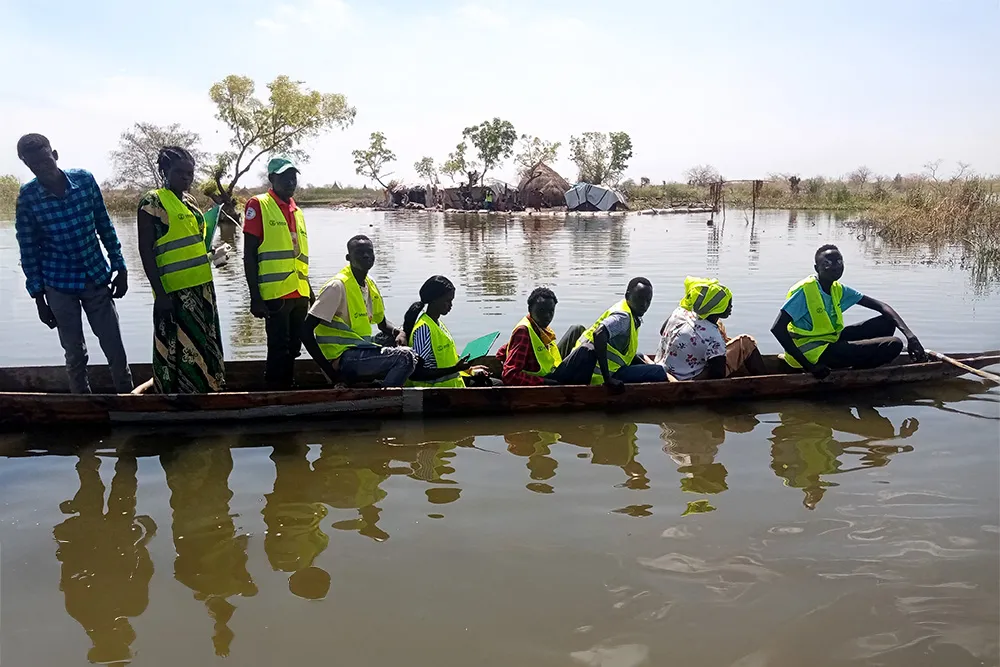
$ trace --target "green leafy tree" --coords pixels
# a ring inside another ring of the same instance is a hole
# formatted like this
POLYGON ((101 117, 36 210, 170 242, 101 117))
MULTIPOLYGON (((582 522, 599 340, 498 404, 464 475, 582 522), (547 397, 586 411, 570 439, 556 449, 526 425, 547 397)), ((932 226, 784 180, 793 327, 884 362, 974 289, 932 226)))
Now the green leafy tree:
POLYGON ((561 142, 551 142, 525 134, 520 137, 520 149, 514 159, 517 166, 519 178, 524 178, 538 162, 553 162, 557 157, 558 151, 561 146, 561 142))
POLYGON ((165 146, 179 146, 188 150, 195 159, 195 164, 206 174, 211 172, 208 155, 199 149, 200 138, 197 133, 185 130, 178 124, 163 126, 139 122, 120 135, 118 148, 110 153, 114 173, 110 181, 114 187, 145 190, 161 187, 161 178, 157 164, 157 159, 160 149, 165 146))
POLYGON ((215 170, 216 180, 220 182, 220 190, 231 197, 239 179, 247 173, 260 157, 279 153, 299 161, 308 160, 308 153, 301 147, 303 142, 335 127, 345 128, 352 124, 356 113, 355 108, 348 105, 345 95, 334 93, 322 93, 303 88, 303 84, 282 74, 266 85, 270 93, 265 101, 256 97, 254 81, 248 77, 230 75, 210 88, 210 97, 217 107, 217 118, 225 124, 231 133, 230 143, 234 149, 220 154, 215 170), (228 174, 229 186, 221 187, 221 179, 228 174))
POLYGON ((467 147, 467 143, 464 141, 457 145, 455 151, 449 154, 446 159, 441 168, 441 172, 449 177, 454 182, 458 180, 455 176, 465 175, 478 169, 478 163, 466 157, 467 147))
POLYGON ((364 176, 379 183, 382 187, 388 189, 388 185, 382 181, 382 177, 390 176, 392 172, 384 172, 385 167, 396 160, 396 156, 386 145, 386 136, 381 132, 373 132, 370 136, 370 143, 368 149, 360 149, 352 151, 357 174, 364 176))
POLYGON ((438 170, 433 158, 424 156, 421 160, 414 163, 414 169, 418 175, 431 185, 435 185, 439 183, 438 170))
POLYGON ((585 132, 579 137, 571 137, 570 142, 571 159, 577 165, 579 172, 578 181, 594 184, 616 184, 624 172, 632 155, 632 143, 629 135, 624 132, 601 133, 597 132, 585 132))
POLYGON ((491 121, 485 121, 479 125, 467 127, 463 132, 463 138, 469 142, 477 151, 478 157, 483 170, 478 174, 480 182, 489 170, 493 169, 513 155, 513 147, 518 137, 513 125, 508 121, 496 117, 491 121))
POLYGON ((0 175, 0 208, 8 208, 13 209, 17 199, 21 185, 19 179, 14 175, 8 174, 0 175))

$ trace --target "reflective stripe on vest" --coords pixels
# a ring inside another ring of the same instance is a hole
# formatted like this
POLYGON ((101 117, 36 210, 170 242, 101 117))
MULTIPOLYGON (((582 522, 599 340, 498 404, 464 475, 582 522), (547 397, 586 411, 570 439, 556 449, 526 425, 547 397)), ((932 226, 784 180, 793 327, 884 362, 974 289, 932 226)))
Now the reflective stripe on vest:
POLYGON ((336 317, 330 323, 322 322, 315 327, 316 340, 325 358, 329 360, 337 359, 348 349, 358 347, 379 347, 371 342, 372 324, 380 322, 384 319, 384 304, 376 283, 369 277, 365 278, 372 304, 372 314, 369 318, 367 307, 359 285, 348 265, 325 284, 324 289, 335 281, 340 281, 344 286, 350 320, 350 324, 336 317))
POLYGON ((298 249, 296 249, 287 221, 278 204, 269 193, 256 196, 261 208, 263 237, 257 251, 258 273, 258 283, 262 299, 266 300, 281 298, 295 292, 307 298, 310 294, 308 279, 308 239, 303 215, 300 209, 296 209, 293 214, 295 220, 298 249))
MULTIPOLYGON (((555 367, 561 363, 562 359, 555 340, 554 340, 547 346, 543 343, 537 334, 529 318, 526 316, 515 326, 515 331, 519 328, 523 327, 527 328, 532 346, 532 349, 539 366, 540 370, 536 372, 524 370, 523 372, 527 375, 541 377, 549 375, 555 367)), ((510 344, 508 341, 508 350, 510 344)))
MULTIPOLYGON (((631 364, 638 347, 638 335, 634 317, 626 300, 623 300, 613 306, 598 318, 596 322, 582 334, 575 347, 579 347, 585 341, 593 343, 594 334, 603 321, 613 313, 620 312, 628 314, 630 322, 630 334, 628 348, 624 351, 613 348, 609 340, 607 347, 607 360, 609 373, 614 374, 618 369, 631 364)), ((591 385, 602 385, 604 381, 599 365, 595 364, 595 369, 592 376, 591 385)))
POLYGON ((155 260, 164 290, 168 293, 209 283, 213 279, 211 265, 205 246, 205 225, 170 189, 158 189, 155 193, 168 216, 168 231, 157 240, 154 249, 155 260))
MULTIPOLYGON (((823 300, 819 283, 816 276, 811 276, 792 286, 787 295, 788 299, 801 290, 804 295, 811 322, 811 329, 803 329, 790 322, 787 327, 794 343, 810 363, 816 364, 829 344, 837 341, 844 327, 841 304, 843 293, 843 286, 838 282, 834 282, 831 287, 831 298, 835 313, 835 320, 831 320, 823 300)), ((794 368, 801 368, 800 364, 788 354, 782 354, 784 361, 794 368)))
MULTIPOLYGON (((424 312, 418 319, 410 335, 409 344, 413 348, 414 335, 420 327, 427 327, 430 334, 430 340, 434 355, 437 368, 448 368, 456 365, 459 360, 458 352, 452 336, 443 322, 435 323, 433 319, 424 312)), ((418 387, 465 387, 464 381, 457 372, 430 382, 407 381, 407 386, 418 387)))

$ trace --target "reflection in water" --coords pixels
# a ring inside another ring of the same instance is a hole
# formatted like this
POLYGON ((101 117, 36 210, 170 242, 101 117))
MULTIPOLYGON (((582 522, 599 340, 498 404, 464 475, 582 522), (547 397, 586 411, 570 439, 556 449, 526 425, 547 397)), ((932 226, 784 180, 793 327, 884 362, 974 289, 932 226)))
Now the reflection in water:
POLYGON ((591 450, 591 463, 598 465, 615 466, 621 468, 628 477, 621 486, 633 490, 648 490, 650 483, 646 470, 637 459, 638 451, 637 438, 638 424, 630 422, 616 422, 610 420, 606 423, 581 425, 565 430, 561 435, 560 441, 591 450))
POLYGON ((728 472, 723 464, 715 461, 719 448, 724 443, 726 432, 750 433, 759 422, 753 415, 735 415, 723 416, 711 410, 689 412, 678 416, 670 422, 661 424, 661 438, 664 442, 663 449, 678 466, 677 470, 682 475, 680 486, 683 491, 701 494, 716 494, 729 489, 726 480, 728 472))
POLYGON ((335 529, 353 531, 379 542, 387 540, 390 536, 377 525, 382 511, 376 504, 387 496, 381 485, 392 474, 391 469, 392 458, 384 447, 375 446, 370 449, 324 444, 314 466, 317 477, 316 487, 318 500, 334 508, 356 510, 358 516, 354 519, 338 521, 332 524, 335 529))
POLYGON ((195 599, 204 602, 214 623, 213 642, 216 655, 227 656, 234 636, 228 624, 236 608, 228 599, 237 595, 246 597, 256 595, 257 589, 247 569, 247 534, 238 534, 229 505, 233 494, 227 483, 234 464, 228 445, 204 440, 195 445, 178 447, 160 456, 170 494, 170 504, 173 511, 172 531, 175 550, 174 573, 175 579, 193 591, 195 599))
POLYGON ((797 227, 799 210, 793 209, 788 211, 787 227, 790 232, 797 227))
POLYGON ((265 495, 265 504, 262 513, 267 529, 264 542, 264 548, 271 566, 276 571, 290 573, 289 588, 293 594, 306 599, 318 600, 325 597, 330 588, 330 575, 320 568, 313 566, 314 559, 329 545, 329 537, 321 530, 320 523, 327 515, 327 508, 317 501, 317 478, 307 458, 308 448, 305 444, 275 447, 270 457, 275 467, 275 478, 272 492, 265 495))
POLYGON ((780 413, 781 423, 774 428, 771 439, 772 469, 787 485, 804 491, 803 506, 813 510, 824 496, 826 488, 837 485, 821 476, 887 465, 892 455, 913 450, 911 445, 885 445, 884 440, 895 438, 905 439, 915 433, 919 425, 916 419, 904 419, 897 436, 893 423, 872 407, 857 406, 858 416, 853 415, 851 406, 830 404, 820 410, 813 407, 787 408, 780 413), (858 467, 843 468, 840 458, 845 455, 859 456, 858 467), (862 436, 861 440, 839 441, 833 436, 836 431, 862 436))
POLYGON ((528 458, 527 466, 532 482, 526 485, 528 489, 538 493, 549 494, 554 492, 553 486, 545 482, 555 476, 558 465, 557 461, 550 456, 551 446, 559 442, 559 434, 546 431, 528 430, 503 435, 508 451, 516 456, 528 458))
POLYGON ((714 226, 707 227, 707 236, 706 265, 708 274, 713 276, 718 274, 719 270, 720 241, 720 229, 714 226))
POLYGON ((58 545, 56 555, 61 564, 60 587, 64 594, 66 611, 84 628, 93 645, 86 655, 91 663, 123 664, 132 660, 131 645, 136 637, 129 620, 143 614, 148 604, 153 565, 146 545, 156 532, 156 525, 148 515, 136 516, 137 465, 136 458, 123 456, 116 460, 106 514, 104 510, 105 487, 99 476, 100 461, 94 453, 81 454, 76 467, 79 480, 79 489, 73 499, 60 504, 60 511, 73 515, 54 527, 53 535, 58 545))

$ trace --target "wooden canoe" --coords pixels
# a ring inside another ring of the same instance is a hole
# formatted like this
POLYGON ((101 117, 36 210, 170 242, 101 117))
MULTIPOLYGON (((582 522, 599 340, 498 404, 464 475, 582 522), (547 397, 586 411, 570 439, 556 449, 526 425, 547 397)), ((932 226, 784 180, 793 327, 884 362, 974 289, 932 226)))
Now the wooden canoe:
MULTIPOLYGON (((814 394, 937 380, 963 375, 962 370, 941 361, 910 363, 905 355, 892 364, 877 369, 837 371, 821 382, 806 374, 786 373, 715 380, 628 385, 623 394, 611 395, 605 387, 567 386, 419 389, 354 388, 340 389, 325 387, 321 373, 311 360, 299 359, 295 378, 303 388, 292 391, 264 391, 261 387, 263 361, 236 361, 226 363, 228 392, 198 395, 69 394, 63 367, 0 368, 0 428, 7 430, 60 426, 128 424, 164 424, 304 418, 345 419, 354 417, 411 418, 593 409, 614 411, 701 402, 814 394)), ((1000 363, 1000 350, 995 351, 949 355, 979 369, 1000 363)), ((91 366, 91 380, 96 392, 111 388, 110 374, 105 366, 91 366)), ((133 375, 139 382, 151 376, 150 364, 132 364, 133 375)), ((764 357, 769 366, 777 372, 784 366, 776 357, 764 357)))

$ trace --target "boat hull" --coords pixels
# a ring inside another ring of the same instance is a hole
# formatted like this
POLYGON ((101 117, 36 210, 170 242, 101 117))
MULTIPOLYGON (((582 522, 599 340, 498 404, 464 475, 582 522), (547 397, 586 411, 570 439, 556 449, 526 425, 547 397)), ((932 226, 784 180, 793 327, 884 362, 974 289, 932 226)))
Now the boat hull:
MULTIPOLYGON (((728 400, 811 395, 939 380, 962 375, 964 371, 944 362, 907 363, 904 359, 878 369, 836 371, 820 382, 806 374, 781 374, 713 380, 629 385, 622 394, 612 395, 605 387, 567 386, 467 388, 347 389, 323 388, 288 391, 259 391, 252 389, 262 372, 262 362, 233 362, 227 365, 227 376, 231 387, 247 386, 249 390, 197 395, 117 394, 72 395, 64 392, 65 372, 61 367, 12 368, 0 369, 0 429, 11 430, 82 425, 165 424, 317 418, 335 420, 359 417, 402 418, 512 414, 550 411, 597 410, 614 411, 728 400)), ((950 355, 977 369, 1000 364, 1000 351, 950 355)), ((315 366, 304 360, 297 378, 305 384, 321 382, 315 366)), ((107 368, 94 367, 91 375, 95 387, 104 386, 107 368)), ((148 377, 148 365, 133 365, 135 377, 148 377)))

